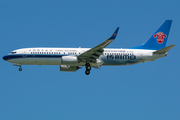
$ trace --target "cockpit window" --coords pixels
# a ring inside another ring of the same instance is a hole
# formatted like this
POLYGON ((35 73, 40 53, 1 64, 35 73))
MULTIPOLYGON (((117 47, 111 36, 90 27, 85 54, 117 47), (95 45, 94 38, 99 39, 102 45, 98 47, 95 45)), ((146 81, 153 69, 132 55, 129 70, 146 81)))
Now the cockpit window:
POLYGON ((18 52, 16 52, 11 52, 11 54, 14 54, 18 52))

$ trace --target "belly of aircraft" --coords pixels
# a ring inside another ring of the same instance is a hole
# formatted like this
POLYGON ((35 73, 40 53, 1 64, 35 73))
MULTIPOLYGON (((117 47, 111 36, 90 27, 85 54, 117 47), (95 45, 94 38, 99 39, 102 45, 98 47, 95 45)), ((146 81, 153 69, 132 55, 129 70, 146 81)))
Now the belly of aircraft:
POLYGON ((20 58, 18 59, 14 59, 8 60, 8 62, 20 64, 25 65, 61 65, 61 59, 59 58, 20 58))
POLYGON ((113 67, 113 65, 116 66, 127 65, 131 65, 136 64, 141 62, 139 61, 135 61, 125 60, 127 61, 119 60, 110 60, 106 61, 102 61, 104 62, 103 65, 108 66, 112 65, 113 67))

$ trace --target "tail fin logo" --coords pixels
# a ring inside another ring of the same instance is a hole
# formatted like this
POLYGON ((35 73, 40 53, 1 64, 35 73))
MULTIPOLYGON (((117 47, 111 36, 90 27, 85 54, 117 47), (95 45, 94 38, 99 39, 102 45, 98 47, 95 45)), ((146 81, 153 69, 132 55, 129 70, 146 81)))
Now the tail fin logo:
POLYGON ((168 36, 162 32, 159 32, 155 34, 154 37, 155 38, 157 38, 157 42, 160 44, 162 44, 164 42, 164 38, 166 38, 168 36))

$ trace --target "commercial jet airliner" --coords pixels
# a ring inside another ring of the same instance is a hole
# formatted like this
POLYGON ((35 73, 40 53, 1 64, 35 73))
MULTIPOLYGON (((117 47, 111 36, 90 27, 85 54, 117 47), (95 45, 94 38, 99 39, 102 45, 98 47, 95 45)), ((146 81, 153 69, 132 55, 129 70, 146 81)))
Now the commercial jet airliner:
POLYGON ((23 71, 21 65, 60 65, 60 71, 64 71, 73 72, 77 71, 80 68, 84 66, 86 67, 85 74, 88 75, 90 74, 91 67, 98 69, 102 66, 116 66, 129 65, 151 61, 153 61, 159 58, 165 57, 166 56, 168 51, 175 46, 174 44, 167 47, 166 46, 167 41, 172 21, 173 20, 166 20, 160 27, 150 38, 147 42, 142 45, 134 47, 127 49, 116 49, 104 48, 107 46, 116 38, 119 28, 120 27, 117 28, 110 38, 106 40, 100 44, 92 48, 40 48, 42 47, 36 48, 28 48, 18 49, 11 52, 7 55, 4 56, 3 59, 11 63, 15 66, 19 66, 19 71, 23 71))

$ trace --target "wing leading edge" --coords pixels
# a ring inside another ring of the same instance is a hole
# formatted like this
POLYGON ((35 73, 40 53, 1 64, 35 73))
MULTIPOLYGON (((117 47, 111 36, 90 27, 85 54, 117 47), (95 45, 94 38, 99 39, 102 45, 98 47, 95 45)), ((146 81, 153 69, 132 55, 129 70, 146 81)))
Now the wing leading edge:
POLYGON ((98 59, 100 55, 104 52, 104 48, 108 45, 116 38, 119 28, 120 27, 118 27, 109 39, 108 39, 102 43, 98 45, 83 53, 78 56, 78 58, 83 59, 85 59, 87 61, 93 60, 93 61, 97 59, 97 57, 98 59))

